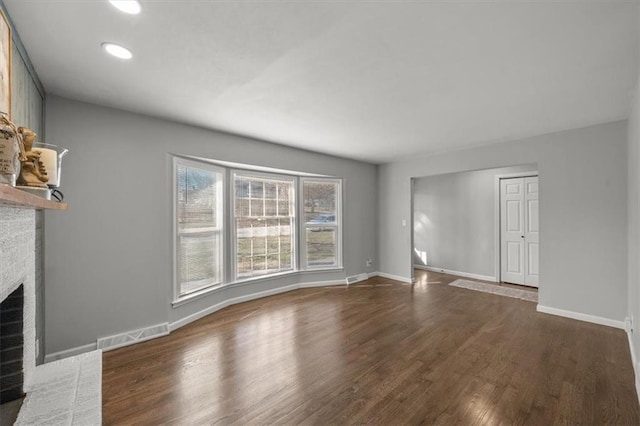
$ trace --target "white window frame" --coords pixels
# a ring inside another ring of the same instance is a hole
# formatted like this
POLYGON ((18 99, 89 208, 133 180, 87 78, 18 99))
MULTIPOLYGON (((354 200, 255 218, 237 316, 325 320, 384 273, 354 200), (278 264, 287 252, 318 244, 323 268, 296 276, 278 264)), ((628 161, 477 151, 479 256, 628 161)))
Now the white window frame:
POLYGON ((294 273, 299 271, 298 258, 298 241, 299 237, 298 228, 298 190, 299 180, 298 176, 273 173, 266 173, 243 169, 230 169, 229 185, 230 203, 229 216, 230 240, 232 259, 230 259, 233 283, 238 283, 268 278, 280 275, 284 275, 294 273), (237 256, 237 236, 235 216, 236 205, 235 186, 236 176, 269 180, 283 180, 292 182, 293 192, 290 202, 290 208, 293 213, 293 219, 291 227, 292 238, 291 245, 291 269, 268 274, 245 277, 238 277, 237 256))
POLYGON ((300 202, 299 205, 299 214, 301 227, 299 240, 300 254, 300 270, 305 271, 313 271, 334 270, 343 268, 342 247, 343 235, 342 214, 342 208, 343 202, 342 198, 343 188, 343 180, 338 178, 310 177, 300 177, 298 190, 300 202), (309 266, 306 253, 307 235, 307 229, 317 227, 317 225, 311 225, 306 223, 304 212, 304 182, 335 183, 337 188, 336 199, 336 219, 334 224, 321 225, 324 228, 331 228, 335 229, 336 241, 335 256, 336 254, 336 264, 330 265, 309 266))
POLYGON ((206 162, 196 161, 174 156, 173 161, 172 173, 173 191, 173 261, 173 299, 174 303, 190 299, 209 292, 213 289, 218 288, 226 283, 225 253, 226 247, 225 227, 228 222, 227 217, 227 210, 224 195, 227 184, 225 168, 213 165, 206 162), (178 249, 179 241, 178 210, 178 166, 189 167, 209 171, 220 175, 220 179, 216 184, 216 205, 220 208, 216 215, 216 223, 214 228, 205 232, 217 232, 219 237, 220 245, 219 256, 219 266, 220 270, 218 275, 220 279, 192 292, 180 295, 181 283, 179 279, 179 262, 178 249))
POLYGON ((343 233, 344 179, 335 177, 312 175, 254 166, 246 166, 242 164, 176 155, 172 155, 172 220, 173 264, 173 298, 172 307, 177 307, 228 287, 276 279, 283 276, 305 273, 336 271, 343 269, 343 233), (237 246, 235 226, 235 175, 272 180, 282 179, 293 182, 292 210, 294 215, 292 227, 291 269, 262 275, 237 278, 237 246), (217 219, 216 231, 220 238, 219 281, 184 295, 180 296, 178 245, 179 241, 177 217, 178 183, 177 169, 179 165, 205 170, 209 170, 220 175, 216 192, 217 202, 220 209, 217 219), (306 226, 304 211, 304 181, 337 183, 336 206, 336 223, 322 227, 336 227, 336 265, 306 266, 306 226))

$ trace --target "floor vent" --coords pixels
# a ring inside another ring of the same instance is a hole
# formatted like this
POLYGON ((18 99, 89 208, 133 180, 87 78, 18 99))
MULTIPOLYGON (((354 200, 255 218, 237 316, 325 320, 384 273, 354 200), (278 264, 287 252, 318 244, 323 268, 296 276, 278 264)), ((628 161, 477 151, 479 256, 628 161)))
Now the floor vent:
POLYGON ((366 273, 362 273, 357 275, 351 276, 346 278, 346 281, 347 285, 359 282, 364 281, 368 279, 368 275, 366 273))
POLYGON ((169 334, 169 330, 168 323, 162 323, 149 327, 106 337, 97 339, 97 349, 110 350, 126 346, 159 337, 164 336, 169 334))

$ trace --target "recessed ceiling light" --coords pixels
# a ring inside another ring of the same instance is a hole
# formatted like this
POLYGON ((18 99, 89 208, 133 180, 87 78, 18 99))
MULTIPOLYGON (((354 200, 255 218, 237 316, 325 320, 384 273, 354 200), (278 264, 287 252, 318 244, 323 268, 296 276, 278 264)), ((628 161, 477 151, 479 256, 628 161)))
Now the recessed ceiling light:
POLYGON ((141 5, 139 1, 135 0, 109 0, 112 5, 123 12, 130 14, 139 14, 141 10, 141 5))
POLYGON ((114 43, 106 42, 102 43, 102 47, 105 51, 114 56, 123 59, 131 59, 133 55, 128 49, 120 45, 114 43))

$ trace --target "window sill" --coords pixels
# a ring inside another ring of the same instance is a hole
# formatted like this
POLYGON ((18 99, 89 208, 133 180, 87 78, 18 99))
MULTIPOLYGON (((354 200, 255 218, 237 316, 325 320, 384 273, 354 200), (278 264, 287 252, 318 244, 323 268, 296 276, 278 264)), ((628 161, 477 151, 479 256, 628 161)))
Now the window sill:
POLYGON ((210 295, 227 288, 239 287, 250 284, 254 284, 262 282, 266 282, 289 276, 304 275, 314 273, 340 272, 344 271, 344 267, 331 267, 329 268, 317 268, 286 272, 275 274, 267 276, 253 277, 224 284, 220 284, 197 291, 172 302, 172 308, 176 308, 210 295))
POLYGON ((218 284, 213 286, 207 287, 192 293, 186 295, 179 298, 180 299, 174 300, 171 304, 174 309, 175 308, 196 300, 206 296, 214 293, 220 290, 226 286, 223 284, 218 284))

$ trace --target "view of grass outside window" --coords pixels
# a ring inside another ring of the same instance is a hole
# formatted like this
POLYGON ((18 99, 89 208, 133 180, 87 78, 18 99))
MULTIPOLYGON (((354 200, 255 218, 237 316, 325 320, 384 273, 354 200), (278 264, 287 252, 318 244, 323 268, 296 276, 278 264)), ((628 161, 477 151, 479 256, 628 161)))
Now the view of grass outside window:
POLYGON ((222 184, 223 174, 218 170, 204 166, 195 168, 192 163, 185 160, 176 162, 176 229, 177 271, 180 297, 213 285, 219 284, 223 281, 222 258, 222 225, 223 221, 222 202, 222 184))
POLYGON ((306 268, 331 267, 339 266, 338 217, 340 194, 340 181, 335 181, 303 179, 304 218, 305 236, 304 259, 306 268))
POLYGON ((234 207, 236 254, 236 279, 241 279, 294 270, 295 266, 294 250, 295 208, 295 178, 285 177, 267 177, 244 173, 234 173, 234 207))

